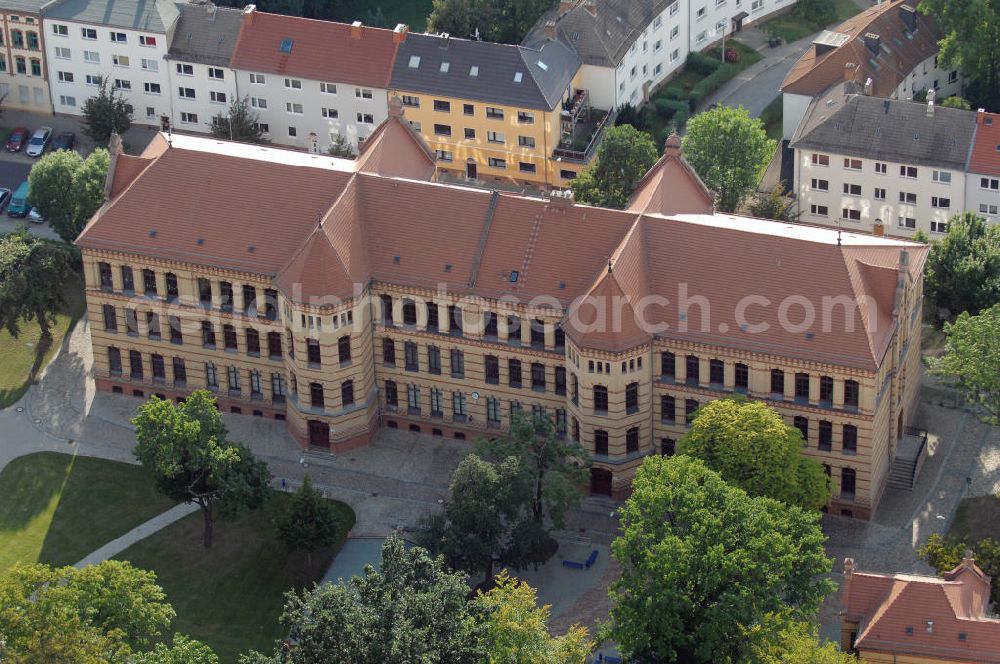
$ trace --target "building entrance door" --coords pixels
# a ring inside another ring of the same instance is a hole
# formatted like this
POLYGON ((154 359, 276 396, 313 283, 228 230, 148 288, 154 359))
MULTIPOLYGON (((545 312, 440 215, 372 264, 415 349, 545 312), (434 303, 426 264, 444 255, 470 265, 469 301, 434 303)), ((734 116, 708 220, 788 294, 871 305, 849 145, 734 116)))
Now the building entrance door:
POLYGON ((329 450, 329 439, 330 429, 327 423, 315 420, 308 420, 309 442, 310 446, 321 447, 329 450))
POLYGON ((477 179, 477 164, 474 162, 470 162, 466 164, 466 171, 467 178, 473 180, 477 179))
POLYGON ((591 468, 591 494, 612 496, 612 473, 608 470, 600 468, 591 468))

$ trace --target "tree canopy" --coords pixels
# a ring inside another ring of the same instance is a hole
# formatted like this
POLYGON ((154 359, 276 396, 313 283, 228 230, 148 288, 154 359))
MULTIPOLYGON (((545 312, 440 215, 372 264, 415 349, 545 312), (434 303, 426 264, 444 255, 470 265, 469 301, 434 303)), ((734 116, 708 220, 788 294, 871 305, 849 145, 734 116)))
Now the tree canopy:
POLYGON ((30 186, 29 202, 53 228, 65 242, 72 243, 104 202, 105 198, 105 186, 110 160, 108 150, 98 147, 85 159, 73 150, 60 150, 46 154, 33 166, 28 178, 30 186))
POLYGON ((264 144, 269 143, 264 134, 260 121, 259 114, 251 108, 248 96, 242 98, 236 97, 232 98, 226 113, 221 112, 212 118, 210 128, 212 135, 218 138, 247 143, 264 144))
POLYGON ((938 58, 942 66, 959 68, 970 80, 966 93, 975 104, 995 110, 1000 106, 1000 5, 994 0, 920 0, 918 10, 933 17, 945 36, 939 43, 940 49, 938 58))
POLYGON ((956 378, 958 388, 969 401, 983 408, 985 421, 1000 425, 1000 341, 1000 303, 974 316, 965 311, 952 323, 945 323, 944 330, 946 339, 944 354, 932 364, 934 374, 956 378))
POLYGON ((146 647, 161 637, 175 615, 153 573, 132 567, 128 562, 106 561, 77 570, 72 567, 54 568, 41 564, 17 564, 0 575, 0 661, 23 662, 72 662, 76 664, 130 663, 132 654, 146 647))
POLYGON ((183 635, 176 634, 170 647, 163 643, 157 643, 154 650, 139 654, 132 660, 132 664, 219 664, 219 659, 207 645, 183 635))
POLYGON ((122 92, 109 86, 107 77, 102 77, 97 93, 86 100, 82 107, 84 122, 84 133, 99 145, 107 145, 112 133, 124 134, 131 126, 132 116, 129 103, 122 92))
POLYGON ((204 547, 211 548, 213 527, 216 515, 230 516, 245 508, 254 509, 260 506, 270 493, 270 473, 265 463, 255 458, 246 446, 229 441, 213 396, 206 389, 193 392, 183 403, 177 404, 153 396, 141 406, 133 420, 138 443, 134 454, 144 467, 151 472, 158 490, 174 500, 198 504, 204 519, 204 547))
POLYGON ((512 44, 519 44, 541 16, 551 5, 550 0, 433 0, 431 13, 428 17, 428 32, 445 32, 457 37, 469 38, 478 34, 481 39, 488 41, 512 44))
POLYGON ((596 162, 581 172, 570 184, 578 202, 600 207, 624 208, 642 177, 656 163, 658 156, 657 148, 648 135, 628 123, 619 126, 606 128, 603 139, 597 150, 596 162))
POLYGON ((773 627, 770 639, 753 640, 755 644, 754 651, 748 664, 859 664, 857 657, 840 651, 835 644, 821 641, 814 626, 805 622, 794 622, 781 626, 773 627))
POLYGON ((707 467, 719 473, 727 482, 743 489, 751 496, 766 496, 808 510, 820 509, 830 498, 829 480, 819 462, 802 454, 804 443, 800 430, 786 424, 778 412, 760 401, 721 399, 711 401, 699 410, 689 430, 678 442, 677 452, 701 459, 707 467))
POLYGON ((312 566, 312 552, 322 547, 331 545, 337 538, 343 527, 339 522, 336 512, 333 507, 312 484, 311 478, 307 473, 299 490, 295 493, 289 510, 277 524, 279 537, 288 551, 301 550, 307 552, 307 565, 312 566))
POLYGON ((934 308, 934 313, 939 321, 951 320, 961 312, 968 312, 973 315, 984 309, 1000 302, 1000 226, 987 223, 984 218, 973 213, 965 212, 953 216, 949 221, 946 235, 932 244, 925 269, 925 294, 934 308))
POLYGON ((0 325, 15 337, 19 336, 21 323, 32 319, 38 323, 43 341, 51 341, 51 327, 54 323, 55 316, 66 304, 64 287, 74 272, 75 254, 70 247, 35 237, 23 229, 0 237, 0 325))
POLYGON ((697 459, 680 455, 671 457, 646 456, 633 481, 632 494, 620 510, 621 534, 612 544, 612 554, 621 566, 621 578, 611 586, 611 620, 602 635, 613 638, 629 661, 644 663, 737 664, 747 661, 762 639, 771 639, 770 631, 758 627, 773 624, 776 616, 799 622, 815 616, 823 599, 835 589, 834 583, 819 577, 832 569, 823 547, 825 538, 818 524, 819 515, 765 497, 750 497, 742 489, 731 486, 697 459))
POLYGON ((699 113, 689 120, 682 146, 684 156, 705 183, 717 196, 716 201, 720 210, 727 212, 736 212, 754 190, 764 169, 774 153, 776 141, 768 139, 760 118, 751 118, 745 109, 720 106, 714 109, 699 113))
MULTIPOLYGON (((989 538, 982 539, 977 542, 966 542, 951 536, 945 536, 935 533, 929 536, 927 541, 918 551, 919 555, 941 575, 956 568, 970 550, 978 567, 988 576, 996 580, 1000 574, 1000 541, 989 538)), ((990 598, 995 603, 1000 603, 1000 584, 992 584, 990 598)))
POLYGON ((391 535, 383 544, 380 571, 366 565, 364 573, 343 583, 328 583, 288 593, 280 622, 288 628, 292 646, 286 650, 280 647, 271 657, 255 653, 241 658, 242 664, 325 664, 329 662, 351 662, 355 664, 411 664, 415 662, 434 662, 460 664, 479 664, 484 661, 479 627, 471 614, 464 574, 447 570, 440 558, 431 558, 423 548, 407 549, 398 535, 391 535))

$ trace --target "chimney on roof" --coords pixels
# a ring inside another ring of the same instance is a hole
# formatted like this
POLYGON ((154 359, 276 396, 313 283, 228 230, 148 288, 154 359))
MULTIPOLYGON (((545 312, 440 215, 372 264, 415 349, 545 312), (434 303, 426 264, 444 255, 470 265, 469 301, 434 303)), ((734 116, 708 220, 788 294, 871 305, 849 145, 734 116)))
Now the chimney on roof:
POLYGON ((872 235, 876 237, 883 237, 885 233, 883 220, 879 219, 875 219, 873 223, 872 230, 872 235))
POLYGON ((575 203, 575 195, 571 189, 561 190, 554 189, 549 192, 549 206, 555 208, 564 208, 573 207, 575 203))
POLYGON ((978 108, 976 115, 976 125, 982 125, 985 117, 985 108, 978 108))
POLYGON ((407 24, 399 23, 393 31, 393 43, 397 44, 401 43, 405 41, 407 37, 409 29, 407 24))
POLYGON ((899 6, 900 17, 906 29, 911 33, 917 31, 916 18, 916 9, 904 3, 899 6))
POLYGON ((854 80, 856 71, 858 66, 857 63, 851 62, 847 62, 844 66, 843 74, 843 78, 845 82, 854 80))
POLYGON ((844 578, 841 595, 841 608, 840 610, 841 616, 847 612, 853 574, 855 571, 855 562, 853 558, 848 557, 844 559, 844 578))
POLYGON ((681 152, 681 140, 679 136, 676 132, 672 132, 665 141, 664 148, 664 156, 680 157, 681 152))
POLYGON ((449 45, 450 38, 450 34, 446 32, 441 32, 443 33, 439 33, 439 47, 443 49, 447 49, 449 45))
POLYGON ((388 106, 388 116, 391 117, 402 118, 404 114, 403 104, 398 96, 395 96, 390 99, 388 106))
POLYGON ((872 54, 876 57, 880 54, 880 35, 870 32, 868 32, 863 35, 863 40, 866 46, 872 54))
POLYGON ((546 38, 553 41, 557 39, 556 22, 550 19, 544 23, 544 33, 546 38))
POLYGON ((928 91, 927 96, 927 109, 926 113, 927 117, 933 117, 936 97, 936 92, 933 88, 928 91))
POLYGON ((352 39, 361 39, 363 32, 363 25, 361 21, 355 20, 351 25, 351 33, 350 35, 352 39))
POLYGON ((217 12, 217 6, 210 0, 206 5, 206 13, 209 18, 209 22, 214 22, 217 12))
POLYGON ((597 9, 596 0, 583 0, 582 5, 587 12, 596 17, 597 9))
POLYGON ((122 141, 120 136, 117 132, 113 132, 110 137, 108 147, 110 156, 109 165, 105 180, 104 189, 104 196, 105 200, 109 199, 112 188, 117 162, 123 151, 122 141))
POLYGON ((243 19, 247 25, 252 24, 253 18, 256 12, 256 5, 250 4, 245 7, 243 11, 243 19))
POLYGON ((872 95, 872 90, 873 82, 872 77, 868 76, 865 81, 863 90, 865 95, 872 95))

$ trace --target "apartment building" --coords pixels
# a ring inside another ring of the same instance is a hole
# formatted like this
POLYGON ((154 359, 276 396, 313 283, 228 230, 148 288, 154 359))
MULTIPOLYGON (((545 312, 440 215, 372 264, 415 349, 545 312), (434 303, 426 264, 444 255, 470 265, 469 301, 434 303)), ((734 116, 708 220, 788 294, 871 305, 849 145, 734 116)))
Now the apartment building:
POLYGON ((588 90, 593 104, 598 108, 616 109, 623 104, 637 105, 647 100, 651 92, 682 67, 689 52, 704 50, 727 35, 732 35, 746 25, 794 5, 793 0, 563 0, 557 8, 543 16, 525 43, 536 41, 543 37, 549 22, 553 22, 558 39, 575 51, 582 60, 580 86, 588 90))
POLYGON ((1000 620, 990 609, 991 580, 976 564, 970 551, 956 568, 939 577, 911 574, 890 574, 859 571, 850 557, 844 560, 844 577, 841 589, 841 650, 856 653, 863 664, 961 664, 975 662, 982 664, 1000 664, 1000 620))
POLYGON ((1000 222, 1000 115, 985 112, 981 109, 975 115, 976 126, 972 149, 969 158, 966 177, 966 210, 978 213, 992 223, 1000 222))
POLYGON ((390 94, 401 99, 408 120, 436 153, 441 174, 472 181, 525 182, 536 185, 565 187, 587 163, 585 147, 582 158, 570 158, 576 136, 589 143, 603 129, 607 111, 597 112, 591 109, 586 90, 576 88, 573 83, 580 66, 579 59, 559 41, 545 40, 533 48, 453 38, 446 35, 411 34, 399 47, 392 76, 390 94), (559 160, 561 147, 568 155, 559 160))
POLYGON ((170 84, 160 92, 169 102, 169 114, 156 118, 157 108, 152 105, 136 109, 148 122, 159 121, 162 125, 168 122, 174 129, 206 132, 210 131, 212 118, 220 114, 227 115, 230 103, 238 97, 236 72, 231 68, 230 63, 240 29, 243 10, 215 6, 212 2, 193 2, 177 5, 180 15, 167 52, 165 65, 170 84))
MULTIPOLYGON (((44 2, 28 0, 8 0, 0 3, 0 96, 4 108, 52 113, 44 44, 45 38, 42 25, 41 10, 44 2)), ((61 55, 69 55, 62 51, 61 55)))
POLYGON ((865 518, 876 508, 904 426, 912 416, 919 379, 920 304, 926 247, 885 238, 715 214, 711 195, 682 158, 675 138, 642 182, 627 211, 576 206, 570 194, 543 198, 437 183, 435 156, 405 119, 398 100, 354 161, 182 135, 156 137, 141 157, 113 152, 107 202, 80 236, 98 389, 179 399, 198 387, 213 390, 226 410, 286 420, 290 434, 303 446, 339 452, 367 443, 381 426, 468 439, 501 431, 518 410, 552 417, 560 432, 581 444, 593 460, 591 491, 626 496, 633 471, 647 454, 670 454, 700 403, 738 394, 770 403, 806 436, 808 454, 826 463, 837 492, 831 510, 865 518), (283 200, 280 225, 260 200, 283 200))
POLYGON ((387 96, 396 49, 407 37, 407 26, 400 24, 394 31, 366 26, 357 21, 350 25, 260 12, 252 4, 245 9, 241 30, 232 59, 232 66, 236 71, 239 94, 249 97, 252 106, 259 114, 266 135, 273 143, 323 153, 338 136, 344 136, 356 151, 387 114, 387 96))
POLYGON ((169 82, 164 60, 179 16, 178 6, 170 0, 143 2, 136 0, 56 0, 44 6, 43 15, 46 36, 45 45, 54 112, 80 116, 85 100, 95 94, 102 79, 107 78, 109 85, 122 93, 133 110, 137 123, 149 118, 149 125, 162 115, 169 115, 169 96, 163 93, 169 82))
POLYGON ((938 100, 961 93, 963 81, 958 71, 939 68, 938 43, 944 36, 933 19, 917 11, 918 0, 892 0, 879 3, 849 19, 832 30, 824 30, 790 70, 780 87, 783 101, 783 139, 791 139, 813 100, 829 91, 831 87, 846 82, 854 83, 863 94, 891 99, 910 100, 917 92, 934 90, 938 100))
POLYGON ((794 151, 794 182, 801 221, 869 232, 875 230, 909 238, 919 229, 933 239, 946 232, 948 219, 955 214, 972 208, 966 201, 966 165, 974 140, 977 116, 974 112, 844 92, 844 86, 835 86, 826 94, 814 100, 789 145, 794 151))

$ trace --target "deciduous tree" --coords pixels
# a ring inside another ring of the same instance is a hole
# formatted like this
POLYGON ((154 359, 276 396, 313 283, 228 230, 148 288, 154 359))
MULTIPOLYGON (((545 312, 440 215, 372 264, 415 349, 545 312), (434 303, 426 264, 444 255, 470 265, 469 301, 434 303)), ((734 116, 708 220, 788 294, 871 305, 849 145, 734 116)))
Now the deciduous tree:
POLYGON ((58 243, 39 239, 23 229, 0 237, 0 325, 15 337, 19 334, 21 324, 25 321, 35 320, 39 326, 43 343, 51 341, 51 327, 54 323, 55 316, 66 304, 64 288, 74 271, 75 256, 72 249, 58 243))
POLYGON ((754 654, 747 664, 858 664, 858 659, 854 655, 842 652, 832 642, 822 642, 814 626, 805 622, 797 622, 782 626, 774 627, 769 640, 765 633, 762 639, 751 639, 755 644, 754 654))
POLYGON ((211 649, 203 643, 180 634, 176 634, 173 638, 172 646, 168 646, 163 643, 158 643, 152 651, 138 654, 133 660, 134 664, 219 664, 219 659, 211 649))
POLYGON ((754 498, 727 483, 698 459, 680 455, 672 457, 646 456, 633 481, 632 494, 620 511, 622 534, 612 543, 612 552, 622 569, 620 579, 611 586, 611 620, 602 634, 614 639, 629 660, 642 663, 737 664, 748 661, 762 632, 755 627, 772 623, 775 615, 790 620, 807 620, 816 615, 822 600, 836 588, 832 583, 819 577, 832 569, 823 549, 825 538, 818 524, 819 515, 763 497, 754 498))
POLYGON ((328 148, 328 153, 332 156, 344 158, 355 158, 355 152, 351 143, 344 135, 338 133, 335 139, 332 140, 328 148))
POLYGON ((84 131, 97 145, 107 145, 110 138, 113 133, 123 134, 131 127, 132 115, 127 101, 123 93, 109 86, 107 77, 102 77, 97 93, 85 101, 82 108, 84 119, 84 131))
POLYGON ((548 0, 433 0, 431 13, 428 17, 428 32, 445 32, 458 37, 468 38, 478 34, 480 38, 489 41, 512 44, 519 44, 551 4, 548 0))
POLYGON ((102 148, 97 148, 85 160, 76 151, 62 150, 45 154, 33 167, 28 177, 30 186, 29 202, 53 228, 66 243, 73 242, 105 200, 105 182, 109 166, 109 152, 102 148))
POLYGON ((939 321, 953 320, 960 312, 968 312, 973 315, 984 309, 1000 302, 1000 226, 987 223, 985 219, 973 213, 965 212, 953 216, 949 221, 946 235, 932 244, 928 258, 925 273, 925 293, 934 308, 934 313, 939 321))
POLYGON ((624 208, 640 180, 657 161, 657 150, 649 136, 628 123, 605 129, 605 135, 597 151, 597 161, 578 175, 570 184, 577 201, 590 205, 615 208, 624 208))
POLYGON ((959 68, 971 81, 967 92, 977 105, 995 109, 1000 103, 1000 5, 993 0, 921 0, 918 10, 933 17, 945 36, 939 43, 940 47, 938 58, 942 66, 959 68))
POLYGON ((941 104, 943 107, 964 110, 971 110, 971 106, 969 101, 958 95, 956 95, 945 98, 941 104))
POLYGON ((932 369, 935 374, 953 377, 957 380, 957 387, 969 401, 979 406, 985 411, 984 419, 993 424, 1000 424, 1000 303, 973 316, 964 311, 954 323, 946 323, 943 329, 946 337, 944 354, 933 363, 932 369))
POLYGON ((288 551, 301 550, 307 552, 307 566, 312 567, 312 552, 320 548, 331 545, 337 538, 342 526, 333 507, 313 485, 310 476, 306 475, 301 486, 294 496, 290 508, 282 520, 277 524, 279 536, 288 551))
POLYGON ((265 144, 270 142, 264 137, 260 121, 259 114, 251 108, 248 96, 242 98, 234 97, 231 101, 226 113, 221 112, 212 118, 211 125, 211 132, 215 137, 240 142, 259 144, 265 144))
POLYGON ((793 201, 786 193, 783 186, 779 183, 774 189, 769 192, 755 194, 753 200, 748 206, 750 214, 759 218, 783 221, 794 221, 797 215, 793 214, 793 201))
POLYGON ((776 141, 768 139, 762 123, 759 118, 751 118, 745 109, 720 106, 696 115, 688 121, 686 134, 683 140, 683 154, 707 186, 717 194, 717 205, 721 211, 733 212, 738 209, 755 188, 775 149, 776 141))
POLYGON ((779 413, 762 402, 730 399, 713 400, 700 409, 689 430, 678 442, 678 452, 700 459, 711 469, 719 473, 727 482, 743 489, 751 496, 766 496, 808 510, 818 509, 828 502, 830 495, 829 480, 819 462, 802 454, 804 444, 800 430, 786 424, 779 413))
POLYGON ((179 405, 153 396, 140 407, 137 415, 132 419, 138 443, 135 452, 136 457, 152 475, 158 490, 174 500, 197 504, 204 518, 204 547, 211 548, 215 516, 232 516, 243 508, 252 509, 259 507, 270 494, 270 473, 265 463, 255 458, 246 446, 226 440, 227 433, 216 406, 215 398, 207 390, 197 390, 179 405))
POLYGON ((477 619, 483 626, 482 640, 491 664, 584 664, 594 644, 590 641, 587 629, 578 625, 572 625, 565 634, 554 637, 550 635, 547 625, 550 612, 550 606, 537 606, 537 591, 527 583, 509 576, 505 570, 497 576, 494 587, 487 592, 478 594, 472 605, 477 619))
POLYGON ((480 629, 470 612, 464 573, 447 571, 441 558, 431 558, 423 548, 406 549, 400 537, 392 534, 383 545, 380 571, 368 565, 363 574, 343 583, 326 583, 298 592, 289 592, 280 622, 288 628, 292 644, 287 650, 280 648, 271 657, 253 653, 240 659, 242 664, 326 664, 330 662, 350 662, 354 664, 411 664, 415 662, 436 662, 454 664, 481 664, 485 659, 479 635, 480 629))
MULTIPOLYGON (((966 542, 951 536, 942 536, 938 534, 931 534, 923 547, 917 552, 940 574, 953 570, 960 564, 967 553, 971 551, 977 565, 988 576, 995 579, 1000 575, 1000 542, 991 538, 987 538, 974 542, 966 542)), ((995 604, 1000 602, 1000 585, 994 583, 991 587, 991 599, 995 604)))

